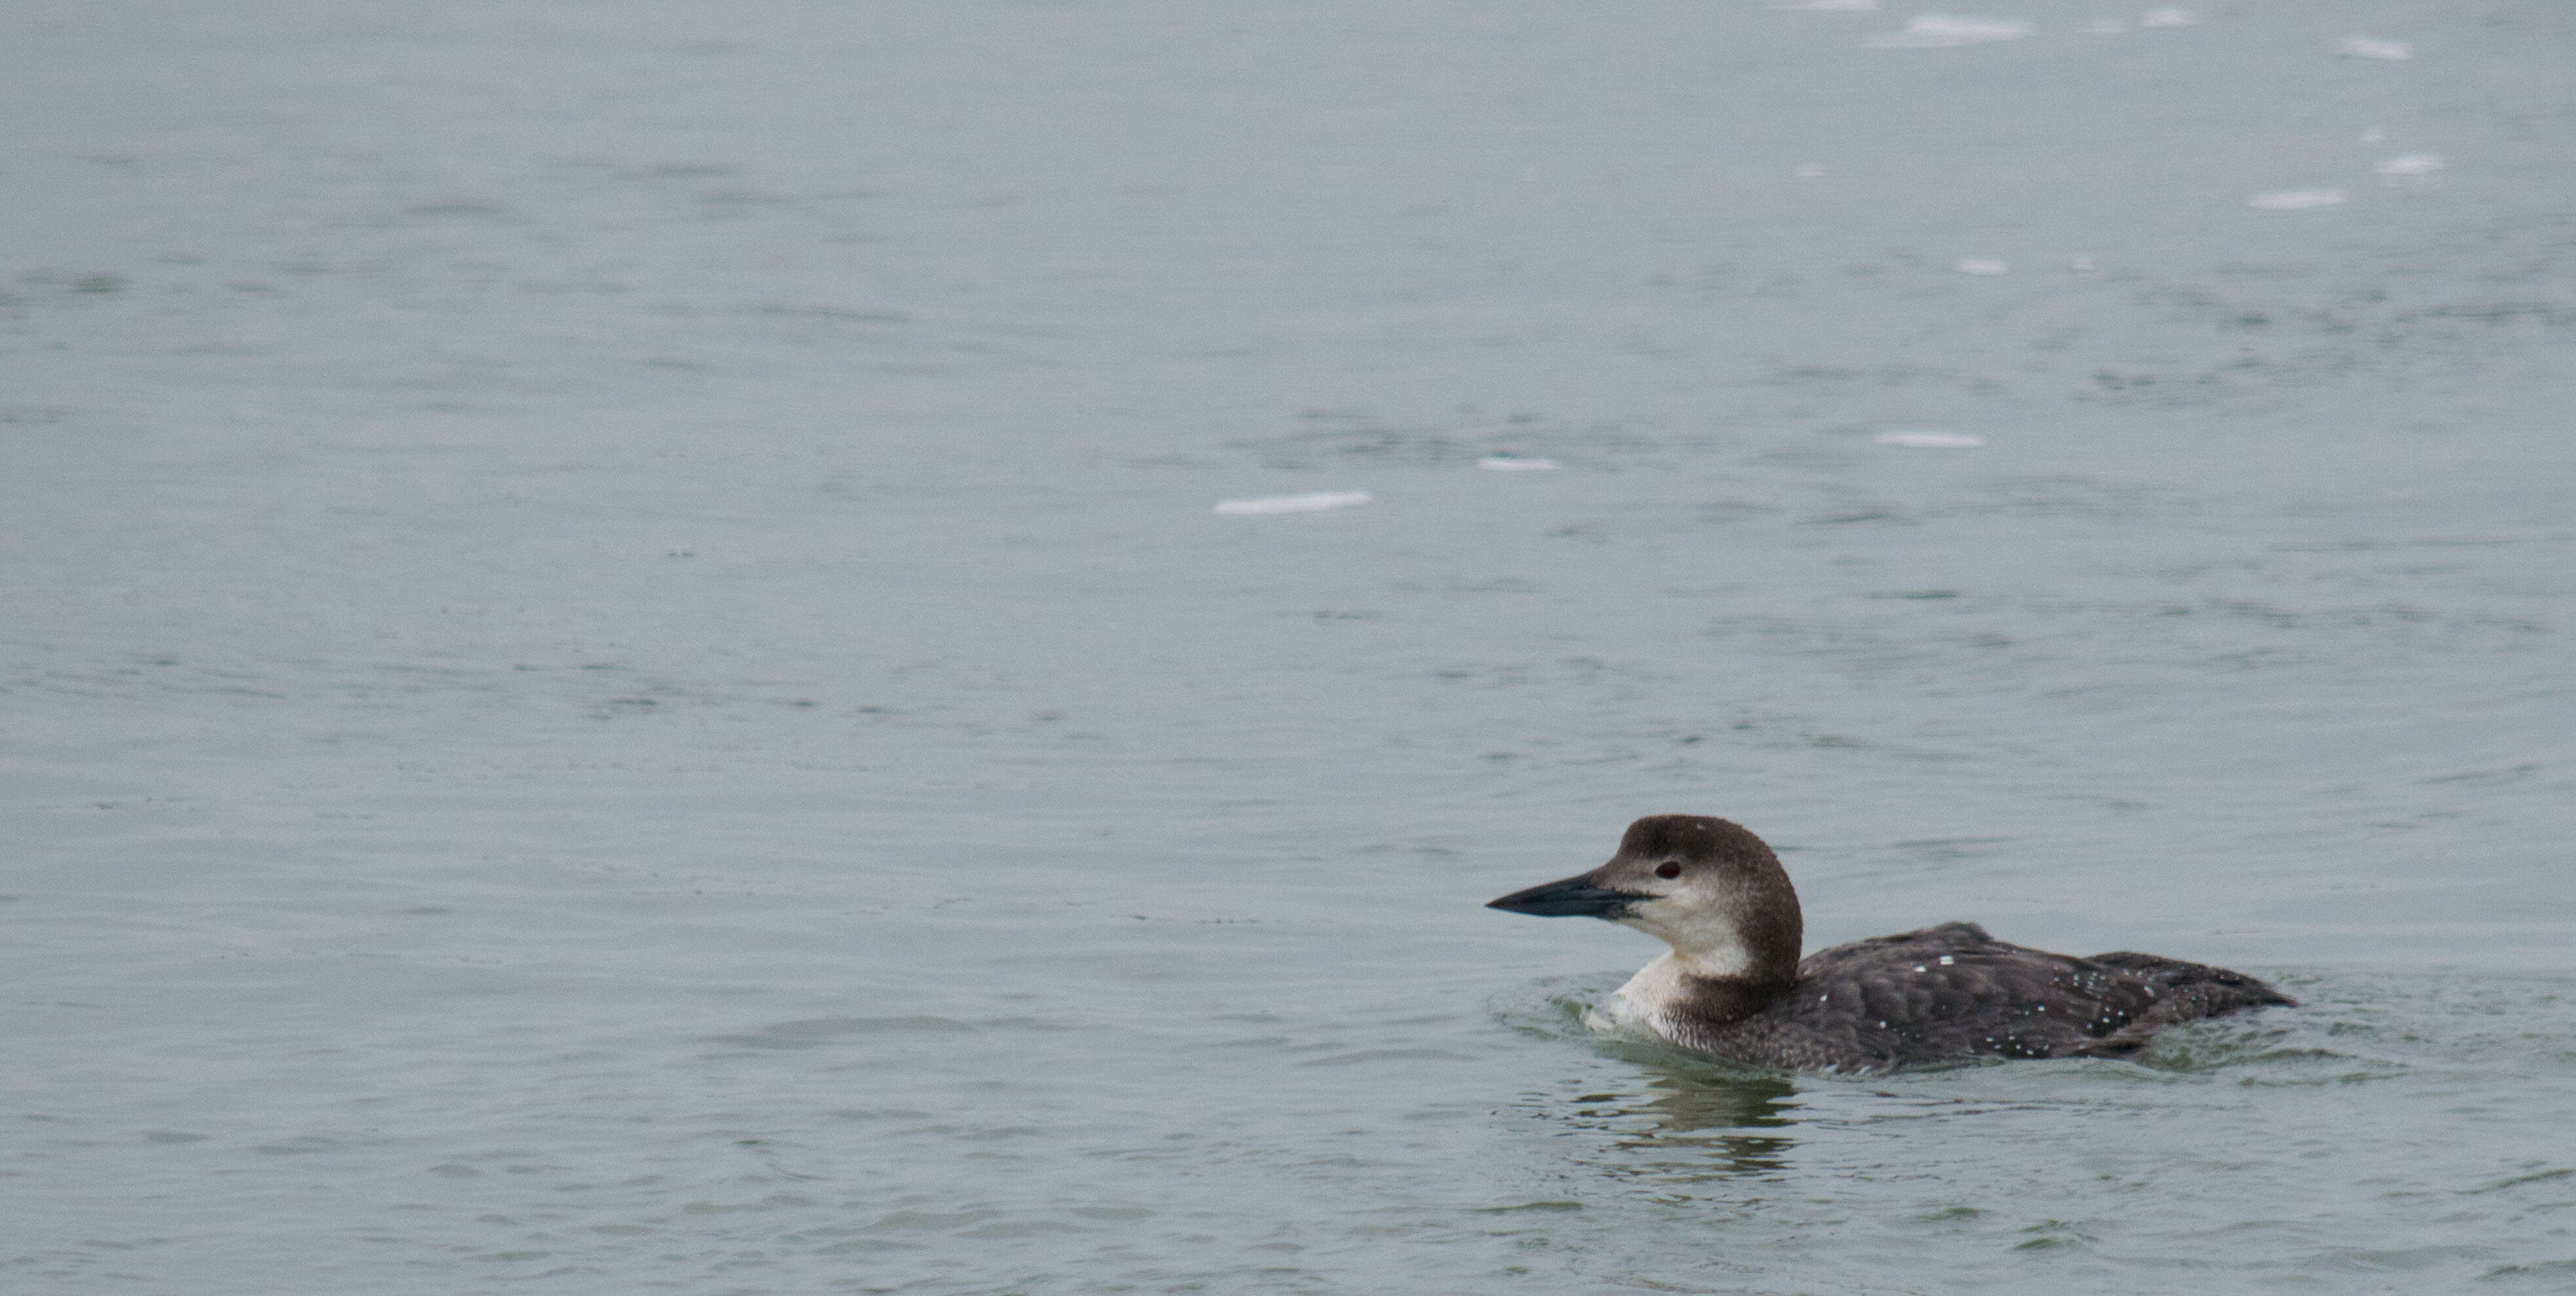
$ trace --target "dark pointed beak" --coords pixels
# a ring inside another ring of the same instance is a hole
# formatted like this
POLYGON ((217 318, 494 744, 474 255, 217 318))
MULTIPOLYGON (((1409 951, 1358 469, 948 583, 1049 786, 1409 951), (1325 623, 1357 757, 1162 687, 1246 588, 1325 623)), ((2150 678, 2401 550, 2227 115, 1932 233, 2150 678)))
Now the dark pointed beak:
POLYGON ((1606 889, 1593 885, 1590 873, 1523 889, 1490 902, 1486 907, 1508 912, 1547 917, 1562 916, 1588 916, 1610 919, 1622 917, 1633 903, 1655 898, 1646 894, 1606 889))

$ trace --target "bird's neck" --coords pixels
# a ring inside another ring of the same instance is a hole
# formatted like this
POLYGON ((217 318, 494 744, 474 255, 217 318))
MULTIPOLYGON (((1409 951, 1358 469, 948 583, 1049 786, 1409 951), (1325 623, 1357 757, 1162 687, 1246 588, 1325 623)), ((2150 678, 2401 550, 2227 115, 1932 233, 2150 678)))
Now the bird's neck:
POLYGON ((1704 1028, 1723 1027, 1752 1016, 1788 992, 1794 984, 1796 969, 1757 968, 1738 950, 1726 953, 1674 951, 1648 963, 1617 992, 1620 998, 1652 1020, 1691 1023, 1704 1028))

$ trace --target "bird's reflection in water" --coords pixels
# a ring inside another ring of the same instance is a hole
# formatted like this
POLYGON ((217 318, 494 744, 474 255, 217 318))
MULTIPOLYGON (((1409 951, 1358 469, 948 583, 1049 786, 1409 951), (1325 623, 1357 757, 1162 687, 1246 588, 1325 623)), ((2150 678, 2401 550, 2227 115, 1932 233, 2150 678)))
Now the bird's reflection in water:
POLYGON ((1614 1117, 1609 1126, 1622 1136, 1614 1145, 1630 1169, 1688 1176, 1759 1174, 1780 1171, 1796 1141, 1784 1132, 1796 1122, 1796 1088, 1788 1081, 1772 1077, 1727 1075, 1695 1070, 1660 1074, 1648 1082, 1642 1095, 1619 1095, 1617 1108, 1596 1107, 1583 1115, 1614 1117))

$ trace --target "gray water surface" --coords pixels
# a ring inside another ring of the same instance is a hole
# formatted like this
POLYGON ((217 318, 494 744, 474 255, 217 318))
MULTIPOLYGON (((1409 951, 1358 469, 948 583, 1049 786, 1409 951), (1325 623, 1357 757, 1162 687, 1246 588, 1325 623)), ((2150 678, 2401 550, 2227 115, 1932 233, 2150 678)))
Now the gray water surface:
POLYGON ((2204 4, 2184 12, 2022 0, 1946 26, 1910 10, 1691 3, 188 3, 36 3, 0 13, 0 918, 6 1037, 0 1286, 33 1292, 2315 1292, 2576 1290, 2576 904, 2569 410, 2576 407, 2576 12, 2560 4, 2204 4), (1597 864, 1639 813, 1723 813, 1776 843, 1806 899, 1810 948, 1961 917, 2047 949, 2143 949, 2274 977, 2305 1006, 2173 1032, 2140 1062, 2039 1062, 1859 1081, 1750 1074, 1584 1028, 1582 1012, 1655 950, 1634 932, 1484 912, 1488 897, 1597 864), (1366 491, 1329 512, 1222 515, 1220 501, 1366 491))

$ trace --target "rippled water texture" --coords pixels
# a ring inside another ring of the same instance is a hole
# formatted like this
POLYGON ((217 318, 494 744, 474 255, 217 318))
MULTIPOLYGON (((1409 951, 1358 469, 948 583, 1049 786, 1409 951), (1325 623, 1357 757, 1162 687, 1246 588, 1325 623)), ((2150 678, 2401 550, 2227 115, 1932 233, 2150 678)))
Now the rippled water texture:
POLYGON ((1903 7, 1640 3, 66 3, 0 8, 0 812, 5 812, 0 1286, 14 1292, 1780 1292, 2553 1291, 2576 1282, 2576 1024, 2569 409, 2576 408, 2576 17, 2561 3, 1903 7), (1778 843, 1807 901, 1810 948, 1959 917, 2053 950, 2138 948, 2276 977, 2306 1005, 2173 1033, 2140 1062, 2016 1063, 1858 1082, 1745 1074, 1581 1025, 1649 944, 1610 925, 1490 914, 1484 899, 1599 862, 1634 815, 1724 813, 1778 843))

